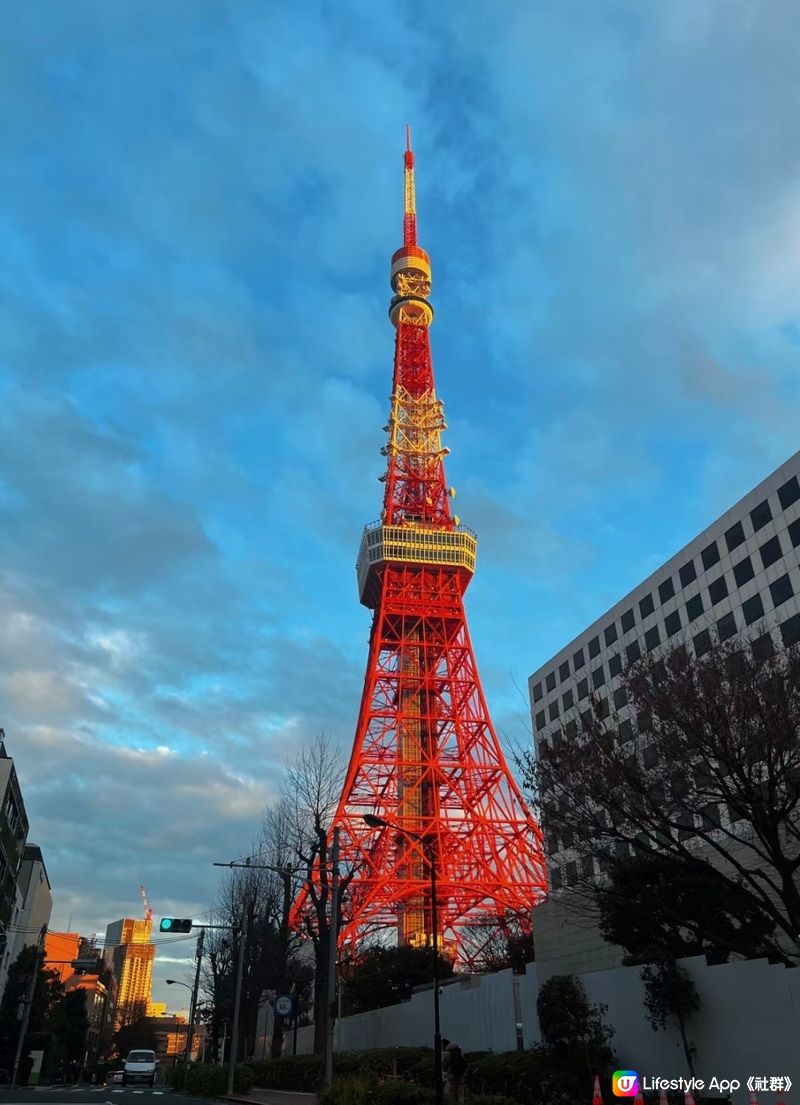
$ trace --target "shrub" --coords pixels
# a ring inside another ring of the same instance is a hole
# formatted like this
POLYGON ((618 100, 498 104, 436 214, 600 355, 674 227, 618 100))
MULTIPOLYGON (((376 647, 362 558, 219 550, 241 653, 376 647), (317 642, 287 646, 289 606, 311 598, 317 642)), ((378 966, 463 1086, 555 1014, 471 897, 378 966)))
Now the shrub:
POLYGON ((496 1095, 512 1101, 531 1102, 543 1099, 548 1080, 549 1064, 543 1049, 536 1048, 523 1051, 487 1054, 473 1060, 472 1056, 467 1055, 466 1092, 474 1096, 483 1095, 496 1095))
MULTIPOLYGON (((194 1064, 189 1067, 187 1088, 189 1094, 204 1097, 221 1097, 227 1093, 228 1075, 228 1067, 215 1064, 194 1064)), ((247 1094, 254 1084, 252 1069, 247 1066, 240 1064, 235 1067, 234 1080, 234 1093, 247 1094)), ((178 1064, 169 1073, 169 1083, 173 1089, 183 1089, 183 1066, 178 1064)))
POLYGON ((366 1105, 367 1102, 371 1102, 375 1083, 370 1079, 353 1075, 335 1079, 331 1088, 323 1090, 318 1096, 318 1105, 366 1105))
MULTIPOLYGON (((305 1054, 304 1056, 285 1056, 280 1058, 255 1062, 251 1064, 255 1080, 254 1084, 260 1087, 306 1092, 314 1092, 321 1088, 324 1082, 324 1057, 305 1054)), ((338 1073, 338 1055, 333 1062, 338 1073)))
POLYGON ((489 1094, 472 1094, 466 1093, 466 1105, 520 1105, 517 1100, 503 1095, 489 1094))

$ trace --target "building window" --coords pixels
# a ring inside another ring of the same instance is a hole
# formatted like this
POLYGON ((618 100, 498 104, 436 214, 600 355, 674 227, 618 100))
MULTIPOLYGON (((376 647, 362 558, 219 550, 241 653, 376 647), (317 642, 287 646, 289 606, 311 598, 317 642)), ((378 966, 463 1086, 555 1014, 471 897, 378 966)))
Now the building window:
POLYGON ((633 740, 634 734, 633 725, 631 720, 627 719, 620 723, 619 728, 619 741, 622 745, 633 740))
POLYGON ((550 882, 552 889, 562 889, 562 872, 560 868, 553 868, 550 872, 550 882))
POLYGON ((535 716, 535 724, 537 731, 543 730, 546 724, 546 716, 545 711, 539 711, 535 716))
POLYGON ((729 553, 738 547, 744 542, 745 538, 742 522, 738 521, 724 533, 725 539, 729 553))
POLYGON ((728 639, 736 633, 737 627, 734 612, 729 612, 717 621, 717 633, 720 641, 724 641, 728 639))
POLYGON ((553 721, 557 719, 559 715, 560 710, 558 701, 556 700, 550 704, 549 710, 550 720, 553 721))
POLYGON ((671 577, 661 583, 658 588, 659 598, 662 605, 675 595, 674 585, 671 577))
POLYGON ((569 678, 570 672, 569 666, 569 662, 567 661, 560 665, 559 670, 559 678, 562 683, 569 678))
POLYGON ((800 546, 800 517, 789 525, 788 529, 788 533, 793 547, 797 547, 800 546))
POLYGON ((633 663, 640 658, 641 654, 640 646, 638 640, 633 640, 626 648, 626 655, 629 663, 633 663))
POLYGON ((765 569, 769 567, 780 559, 782 555, 782 551, 779 538, 775 536, 762 545, 759 550, 763 565, 765 569))
POLYGON ((588 648, 590 658, 594 658, 600 653, 600 647, 599 636, 596 636, 589 641, 588 648))
POLYGON ((654 626, 645 633, 645 644, 648 651, 650 651, 657 647, 660 643, 660 636, 658 626, 654 626))
POLYGON ((794 644, 800 643, 800 614, 795 614, 780 625, 784 646, 788 647, 794 644))
POLYGON ((613 697, 615 709, 619 709, 626 705, 628 700, 626 691, 624 687, 618 687, 614 692, 613 697))
POLYGON ((677 610, 668 615, 665 619, 665 629, 668 637, 671 637, 678 633, 681 627, 680 612, 677 610))
POLYGON ((733 571, 736 583, 740 587, 754 578, 754 571, 750 557, 747 556, 733 567, 733 571))
POLYGON ((710 650, 712 644, 709 630, 705 629, 693 637, 693 642, 695 654, 698 658, 701 657, 710 650))
POLYGON ((800 483, 797 476, 793 476, 783 485, 778 489, 778 496, 782 509, 786 509, 800 498, 800 483))
POLYGON ((611 677, 617 676, 621 674, 622 666, 621 656, 619 654, 615 654, 609 661, 609 673, 611 677))
POLYGON ((689 599, 686 605, 686 610, 689 621, 696 620, 703 612, 703 606, 702 595, 698 593, 698 594, 689 599))
POLYGON ((573 666, 576 671, 584 665, 585 661, 584 656, 583 649, 578 649, 573 655, 573 666))
POLYGON ((562 701, 564 709, 567 710, 571 708, 574 704, 574 698, 572 689, 568 689, 562 697, 562 701))
POLYGON ((658 754, 655 746, 649 745, 643 751, 642 758, 643 766, 647 769, 651 769, 655 767, 659 760, 658 754))
POLYGON ((622 615, 621 622, 623 633, 630 631, 634 627, 635 621, 635 617, 633 609, 631 608, 622 615))
POLYGON ((588 680, 584 678, 577 683, 577 693, 579 701, 588 696, 588 680))
POLYGON ((654 613, 654 602, 651 594, 649 594, 639 601, 640 618, 644 619, 654 613))
POLYGON ((750 512, 750 516, 754 531, 756 532, 765 526, 772 518, 771 509, 768 500, 765 500, 750 512))
POLYGON ((581 713, 581 721, 584 728, 587 731, 591 729, 594 719, 593 713, 591 709, 587 709, 581 713))
POLYGON ((542 682, 538 682, 540 683, 535 684, 533 690, 533 697, 535 703, 539 701, 543 698, 544 692, 542 682))
POLYGON ((612 645, 617 639, 617 633, 616 624, 613 623, 604 629, 604 638, 606 646, 612 645))
POLYGON ((719 807, 718 803, 710 803, 701 809, 701 816, 703 823, 706 828, 719 828, 721 825, 721 819, 719 807))
POLYGON ((697 578, 696 568, 693 560, 690 560, 680 568, 679 573, 680 582, 683 587, 687 586, 697 578))
POLYGON ((603 665, 601 665, 592 671, 592 682, 594 689, 596 689, 605 684, 605 673, 603 665))
POLYGON ((793 596, 793 589, 789 575, 786 573, 770 585, 770 590, 774 606, 777 607, 793 596))
POLYGON ((709 569, 720 560, 720 553, 716 541, 714 541, 701 551, 701 559, 705 570, 709 569))
POLYGON ((708 590, 712 605, 715 605, 728 595, 728 588, 724 575, 710 583, 708 590))
POLYGON ((752 651, 755 659, 761 661, 771 658, 774 654, 774 643, 770 632, 766 632, 752 642, 752 651))
POLYGON ((578 734, 578 726, 576 720, 572 718, 566 725, 564 730, 567 737, 574 739, 578 734))
POLYGON ((545 684, 548 692, 554 690, 556 681, 554 672, 552 672, 547 675, 545 684))
POLYGON ((756 594, 742 604, 742 611, 744 615, 746 624, 749 626, 763 616, 764 612, 763 602, 760 594, 756 594))

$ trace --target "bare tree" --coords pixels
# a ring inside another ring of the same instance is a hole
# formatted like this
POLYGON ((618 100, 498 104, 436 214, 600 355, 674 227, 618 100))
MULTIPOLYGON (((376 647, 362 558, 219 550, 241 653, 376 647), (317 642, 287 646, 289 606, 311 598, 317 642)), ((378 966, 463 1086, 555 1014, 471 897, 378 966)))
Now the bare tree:
POLYGON ((669 855, 691 866, 709 858, 730 890, 745 895, 775 923, 783 938, 777 953, 788 962, 796 957, 800 918, 800 813, 800 652, 796 646, 776 651, 769 636, 751 642, 740 640, 716 645, 702 657, 691 656, 683 645, 665 653, 651 653, 625 670, 621 684, 628 706, 612 712, 604 699, 596 694, 577 726, 549 742, 540 742, 538 759, 527 757, 526 781, 538 798, 551 851, 560 849, 575 880, 597 860, 606 868, 612 857, 634 853, 669 855))
MULTIPOLYGON (((315 964, 314 991, 314 1053, 324 1053, 329 1023, 328 977, 331 891, 331 825, 341 793, 344 767, 341 755, 325 734, 319 734, 305 745, 287 771, 285 798, 291 811, 288 821, 292 842, 292 851, 299 863, 301 884, 298 897, 299 936, 312 941, 315 964)), ((340 917, 353 871, 344 871, 340 874, 339 913, 340 917)))

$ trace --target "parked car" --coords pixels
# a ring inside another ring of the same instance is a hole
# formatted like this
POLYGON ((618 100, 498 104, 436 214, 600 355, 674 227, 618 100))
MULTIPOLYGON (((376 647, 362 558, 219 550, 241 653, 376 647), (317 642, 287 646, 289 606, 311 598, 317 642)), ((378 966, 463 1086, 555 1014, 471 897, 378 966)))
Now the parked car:
POLYGON ((123 1078, 123 1071, 121 1067, 120 1069, 106 1071, 106 1084, 121 1083, 123 1078))
POLYGON ((156 1078, 156 1059, 155 1052, 151 1050, 138 1049, 130 1052, 125 1061, 121 1080, 123 1086, 140 1083, 154 1086, 156 1078))

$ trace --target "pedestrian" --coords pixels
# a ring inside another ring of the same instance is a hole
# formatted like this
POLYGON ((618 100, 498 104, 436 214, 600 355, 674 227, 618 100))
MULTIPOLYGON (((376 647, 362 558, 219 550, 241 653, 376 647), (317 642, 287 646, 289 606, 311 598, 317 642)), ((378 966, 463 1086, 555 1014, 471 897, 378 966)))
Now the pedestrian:
POLYGON ((446 1077, 448 1093, 455 1105, 464 1105, 466 1062, 462 1049, 456 1042, 442 1039, 443 1056, 442 1067, 444 1076, 446 1077))

